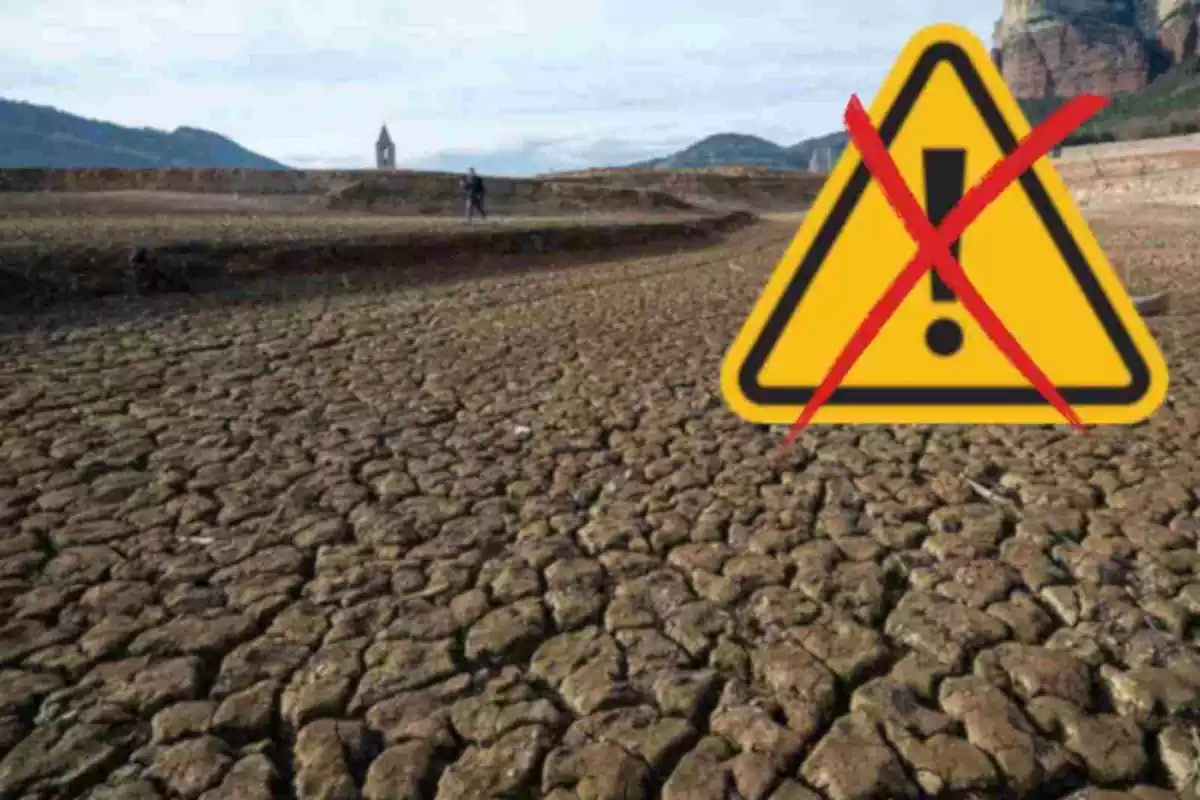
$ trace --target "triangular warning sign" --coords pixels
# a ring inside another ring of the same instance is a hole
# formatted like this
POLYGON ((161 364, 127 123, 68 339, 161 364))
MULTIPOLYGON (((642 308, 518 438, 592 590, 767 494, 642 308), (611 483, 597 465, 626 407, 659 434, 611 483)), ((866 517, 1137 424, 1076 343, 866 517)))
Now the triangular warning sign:
MULTIPOLYGON (((1159 348, 1048 158, 1041 157, 982 211, 950 249, 978 293, 1085 424, 1130 423, 1148 416, 1161 404, 1167 389, 1166 366, 1159 348)), ((733 411, 751 422, 785 424, 795 421, 865 317, 919 248, 854 145, 845 150, 726 356, 722 371, 722 392, 733 411)), ((817 423, 1059 423, 1064 418, 1007 358, 939 276, 930 271, 913 287, 813 419, 817 423)), ((935 25, 920 32, 907 45, 869 110, 870 121, 912 195, 934 225, 999 162, 1011 154, 1031 128, 979 39, 956 25, 935 25)))

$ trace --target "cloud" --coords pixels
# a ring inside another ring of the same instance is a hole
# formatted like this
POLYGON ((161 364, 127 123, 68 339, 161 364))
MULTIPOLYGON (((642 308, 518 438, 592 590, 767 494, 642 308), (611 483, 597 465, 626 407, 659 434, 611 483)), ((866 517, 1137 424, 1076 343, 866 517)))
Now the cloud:
POLYGON ((821 0, 761 0, 749 5, 721 0, 459 0, 452 4, 407 0, 156 0, 41 0, 35 4, 1 0, 6 25, 0 30, 0 69, 6 77, 6 95, 124 124, 172 128, 184 124, 216 130, 259 152, 299 166, 371 165, 378 126, 387 121, 403 164, 470 164, 508 174, 633 161, 675 149, 712 132, 739 131, 787 143, 834 129, 849 93, 873 94, 904 42, 917 28, 934 21, 958 22, 987 37, 1000 10, 999 0, 926 0, 897 5, 876 0, 832 4, 821 0))
POLYGON ((375 166, 373 161, 357 155, 343 156, 330 156, 326 154, 313 154, 296 154, 289 157, 288 165, 297 169, 341 169, 350 170, 371 168, 375 166))
POLYGON ((418 158, 406 160, 398 166, 409 168, 460 172, 472 167, 486 174, 520 176, 585 169, 599 165, 625 165, 657 156, 686 146, 691 140, 685 136, 671 139, 637 140, 609 139, 536 139, 523 141, 508 147, 490 149, 434 152, 418 158))

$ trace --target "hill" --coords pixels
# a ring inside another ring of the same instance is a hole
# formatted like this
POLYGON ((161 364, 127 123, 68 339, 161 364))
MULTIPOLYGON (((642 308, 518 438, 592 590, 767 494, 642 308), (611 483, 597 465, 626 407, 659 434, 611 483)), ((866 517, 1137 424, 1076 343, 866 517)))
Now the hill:
POLYGON ((825 135, 804 140, 789 147, 788 151, 797 159, 802 162, 810 169, 827 172, 831 170, 837 158, 845 148, 848 143, 848 136, 843 130, 825 135))
POLYGON ((828 170, 846 144, 845 133, 834 133, 802 141, 790 146, 783 146, 756 136, 732 133, 722 133, 707 137, 684 149, 664 157, 633 164, 629 168, 688 169, 733 166, 754 166, 780 170, 811 169, 828 170))
POLYGON ((220 134, 198 128, 180 127, 171 132, 147 128, 133 128, 85 118, 50 107, 0 99, 0 168, 34 167, 49 168, 215 168, 288 169, 285 165, 250 151, 220 134))
POLYGON ((807 167, 807 163, 802 164, 787 148, 756 136, 732 133, 719 133, 705 138, 682 150, 668 156, 633 165, 637 168, 686 169, 733 165, 746 166, 762 166, 780 169, 797 169, 807 167))

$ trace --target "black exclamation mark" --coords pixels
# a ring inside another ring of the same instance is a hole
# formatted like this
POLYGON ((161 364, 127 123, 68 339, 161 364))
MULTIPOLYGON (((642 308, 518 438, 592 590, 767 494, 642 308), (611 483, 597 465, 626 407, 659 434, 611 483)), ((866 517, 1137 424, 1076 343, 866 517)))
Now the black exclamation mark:
MULTIPOLYGON (((923 151, 926 192, 926 205, 928 217, 934 226, 938 226, 960 201, 965 191, 965 163, 966 151, 962 149, 927 149, 923 151)), ((950 356, 957 352, 963 344, 963 330, 952 318, 938 318, 927 328, 926 343, 930 350, 939 356, 950 356)), ((935 303, 956 303, 956 297, 952 289, 944 283, 937 271, 931 271, 932 297, 935 303)), ((951 254, 960 261, 961 239, 957 239, 950 247, 951 254)))

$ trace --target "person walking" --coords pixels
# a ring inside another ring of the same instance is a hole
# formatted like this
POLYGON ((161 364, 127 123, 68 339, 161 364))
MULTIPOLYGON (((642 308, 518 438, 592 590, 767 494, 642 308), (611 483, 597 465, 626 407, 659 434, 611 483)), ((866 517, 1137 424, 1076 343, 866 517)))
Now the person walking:
POLYGON ((466 222, 471 223, 474 212, 478 211, 481 217, 486 220, 487 216, 484 206, 484 202, 486 191, 482 178, 477 174, 472 166, 462 180, 462 187, 466 195, 466 222))

